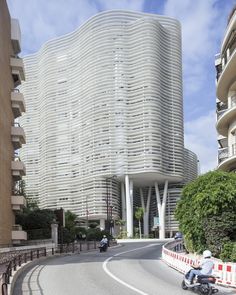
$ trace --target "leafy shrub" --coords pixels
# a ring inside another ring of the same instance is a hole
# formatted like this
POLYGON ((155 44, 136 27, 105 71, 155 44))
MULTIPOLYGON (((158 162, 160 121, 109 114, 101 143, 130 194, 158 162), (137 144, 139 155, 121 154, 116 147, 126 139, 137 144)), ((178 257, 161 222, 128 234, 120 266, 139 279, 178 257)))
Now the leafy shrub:
POLYGON ((219 171, 212 171, 200 176, 195 180, 184 187, 181 198, 177 205, 175 216, 179 223, 181 232, 183 232, 185 239, 185 244, 188 251, 198 253, 203 251, 207 248, 210 248, 217 257, 222 249, 222 258, 227 259, 230 257, 227 249, 231 246, 227 245, 229 241, 234 242, 236 235, 236 174, 219 171))
POLYGON ((231 257, 230 261, 235 262, 236 262, 236 243, 233 244, 232 254, 231 252, 231 257))
POLYGON ((227 262, 231 260, 231 257, 234 245, 232 242, 228 242, 224 244, 222 250, 220 254, 220 259, 225 262, 227 262))

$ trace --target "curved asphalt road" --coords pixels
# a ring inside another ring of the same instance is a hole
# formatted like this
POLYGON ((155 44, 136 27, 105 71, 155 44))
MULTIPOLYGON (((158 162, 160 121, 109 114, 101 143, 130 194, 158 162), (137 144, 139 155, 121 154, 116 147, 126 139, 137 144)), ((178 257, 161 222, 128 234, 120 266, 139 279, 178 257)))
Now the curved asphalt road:
MULTIPOLYGON (((161 244, 157 243, 143 242, 123 244, 121 247, 109 248, 106 253, 100 253, 96 251, 53 258, 42 261, 36 266, 32 267, 20 275, 15 285, 13 295, 75 295, 79 294, 88 295, 133 295, 137 294, 146 295, 184 295, 194 294, 193 292, 182 290, 180 286, 182 279, 182 275, 169 267, 160 260, 161 254, 161 244)), ((236 294, 235 290, 230 289, 220 288, 219 295, 226 294, 236 294)))

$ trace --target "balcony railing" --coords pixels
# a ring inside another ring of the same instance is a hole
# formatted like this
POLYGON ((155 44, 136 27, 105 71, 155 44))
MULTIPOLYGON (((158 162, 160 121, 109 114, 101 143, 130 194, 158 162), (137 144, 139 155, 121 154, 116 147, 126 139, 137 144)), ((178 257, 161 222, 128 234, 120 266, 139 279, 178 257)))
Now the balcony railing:
POLYGON ((21 183, 20 185, 20 181, 16 181, 13 183, 12 190, 12 195, 17 196, 25 195, 24 194, 24 188, 23 190, 21 183))
POLYGON ((227 64, 231 58, 233 54, 234 55, 236 52, 236 47, 235 49, 236 44, 234 44, 234 46, 230 48, 229 49, 229 56, 228 56, 225 54, 223 55, 224 65, 222 68, 224 70, 227 64))
POLYGON ((235 156, 236 154, 236 143, 232 144, 232 155, 235 156))
POLYGON ((226 110, 217 111, 217 120, 219 120, 228 109, 224 109, 226 110))
POLYGON ((13 231, 21 231, 22 230, 22 226, 20 225, 13 225, 12 228, 13 231))
POLYGON ((228 108, 227 104, 219 103, 217 103, 217 120, 218 120, 223 116, 225 112, 235 107, 236 107, 236 95, 232 95, 234 96, 231 96, 231 102, 229 107, 228 108))
POLYGON ((12 195, 11 198, 12 210, 17 211, 23 210, 21 209, 24 207, 26 207, 26 200, 24 196, 20 196, 12 195))
POLYGON ((224 161, 224 160, 228 158, 229 155, 228 148, 229 147, 221 149, 218 151, 218 162, 220 163, 224 161))
POLYGON ((20 85, 22 81, 26 80, 25 79, 24 67, 23 60, 23 59, 17 56, 11 56, 10 61, 11 68, 13 80, 14 82, 14 86, 16 87, 20 85))
POLYGON ((14 149, 18 149, 22 147, 22 144, 26 144, 25 133, 22 127, 20 127, 19 123, 14 123, 14 126, 11 127, 11 136, 12 142, 14 149))
POLYGON ((231 20, 231 19, 236 11, 236 5, 235 5, 232 10, 228 18, 228 22, 227 25, 229 25, 229 24, 231 20))
POLYGON ((218 112, 219 110, 219 112, 223 110, 227 110, 228 108, 228 104, 224 103, 223 103, 219 101, 219 102, 216 103, 216 108, 218 112))
POLYGON ((236 95, 232 95, 234 96, 231 96, 231 107, 235 107, 236 105, 236 95))
POLYGON ((232 157, 236 155, 236 143, 235 143, 231 145, 232 150, 231 148, 231 152, 230 154, 229 149, 228 147, 224 148, 218 150, 218 160, 219 164, 227 159, 232 157))
POLYGON ((22 226, 18 225, 13 225, 12 230, 12 239, 14 243, 19 243, 23 240, 27 240, 27 234, 26 232, 22 230, 22 226))
POLYGON ((12 175, 13 179, 17 181, 22 179, 23 178, 21 177, 26 175, 26 170, 25 166, 23 162, 21 162, 20 158, 15 156, 12 160, 11 165, 12 175))

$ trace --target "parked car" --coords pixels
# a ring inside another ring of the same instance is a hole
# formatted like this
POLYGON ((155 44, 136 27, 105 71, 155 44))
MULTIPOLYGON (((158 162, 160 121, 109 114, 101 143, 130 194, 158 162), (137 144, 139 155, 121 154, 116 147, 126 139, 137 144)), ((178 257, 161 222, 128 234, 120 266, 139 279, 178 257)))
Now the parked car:
POLYGON ((175 240, 183 239, 183 234, 181 232, 177 232, 174 237, 175 240))

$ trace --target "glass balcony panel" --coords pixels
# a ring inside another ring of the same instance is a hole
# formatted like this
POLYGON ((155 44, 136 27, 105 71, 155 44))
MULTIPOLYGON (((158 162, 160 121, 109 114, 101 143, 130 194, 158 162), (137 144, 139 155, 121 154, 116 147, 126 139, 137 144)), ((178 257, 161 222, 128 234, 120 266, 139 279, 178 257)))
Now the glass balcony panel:
POLYGON ((236 95, 233 95, 231 98, 231 107, 235 107, 236 105, 236 95))
POLYGON ((232 144, 232 155, 235 156, 236 154, 236 143, 234 144, 232 144))
POLYGON ((226 159, 227 159, 229 155, 228 151, 228 147, 226 148, 220 149, 218 152, 218 162, 220 163, 224 161, 226 159))
POLYGON ((217 119, 218 121, 227 110, 226 108, 225 110, 217 111, 217 119))

